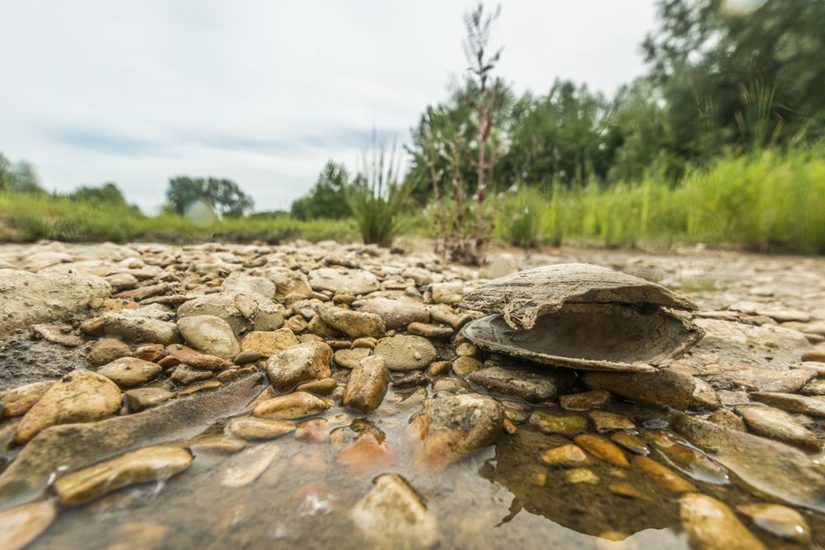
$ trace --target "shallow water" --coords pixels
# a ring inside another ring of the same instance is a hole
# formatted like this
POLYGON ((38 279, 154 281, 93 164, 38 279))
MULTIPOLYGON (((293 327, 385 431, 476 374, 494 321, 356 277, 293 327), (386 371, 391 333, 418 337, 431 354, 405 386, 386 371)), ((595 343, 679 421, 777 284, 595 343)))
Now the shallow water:
MULTIPOLYGON (((395 401, 407 394, 390 394, 382 407, 368 418, 385 436, 393 457, 392 465, 363 463, 358 469, 336 463, 336 450, 329 442, 311 443, 288 435, 269 441, 249 444, 237 454, 197 453, 192 468, 167 481, 130 487, 77 508, 62 508, 55 523, 35 543, 32 548, 105 548, 117 543, 143 547, 184 547, 194 545, 205 548, 294 546, 354 548, 375 547, 354 525, 348 514, 357 501, 370 491, 374 477, 385 472, 401 473, 423 497, 437 519, 441 547, 478 548, 545 548, 556 545, 579 548, 687 548, 687 539, 680 529, 678 495, 656 485, 634 467, 622 470, 594 458, 588 467, 600 478, 597 485, 567 483, 564 468, 545 467, 538 458, 541 452, 569 441, 565 436, 543 434, 524 422, 514 434, 503 434, 494 445, 441 472, 421 471, 411 461, 412 444, 406 436, 406 423, 419 405, 395 401), (247 473, 264 456, 275 456, 256 480, 242 487, 226 487, 229 472, 247 473), (643 499, 615 495, 607 488, 614 483, 626 483, 641 492, 643 499), (602 537, 623 538, 623 543, 613 543, 602 537)), ((700 490, 733 506, 741 502, 770 501, 754 497, 702 468, 691 468, 691 460, 668 459, 654 450, 650 456, 689 475, 700 490)), ((667 412, 618 402, 608 409, 633 416, 638 426, 664 426, 667 412)), ((363 428, 363 417, 335 407, 325 415, 332 430, 354 423, 363 428)), ((819 515, 802 511, 809 521, 816 543, 824 544, 825 524, 819 515)), ((751 526, 751 530, 770 548, 798 548, 751 526)), ((204 429, 207 434, 221 434, 223 421, 204 429)), ((639 429, 641 438, 649 440, 654 430, 639 429)))

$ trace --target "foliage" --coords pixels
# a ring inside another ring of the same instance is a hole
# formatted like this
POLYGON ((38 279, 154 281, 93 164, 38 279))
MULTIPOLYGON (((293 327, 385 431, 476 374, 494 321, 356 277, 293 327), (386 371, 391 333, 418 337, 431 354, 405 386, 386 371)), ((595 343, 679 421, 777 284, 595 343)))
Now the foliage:
POLYGON ((179 176, 170 179, 166 194, 166 211, 183 216, 194 203, 206 203, 222 216, 229 217, 239 217, 253 208, 254 203, 251 197, 244 193, 236 183, 227 179, 211 178, 194 178, 186 176, 179 176))
POLYGON ((374 138, 371 150, 364 154, 361 169, 355 180, 347 189, 347 200, 360 234, 365 244, 376 244, 389 247, 400 229, 401 212, 409 195, 408 187, 398 178, 399 167, 393 146, 388 156, 383 146, 378 146, 374 138))
POLYGON ((497 198, 498 204, 497 212, 496 235, 513 245, 525 248, 532 248, 538 245, 545 218, 550 206, 544 194, 537 189, 521 185, 517 188, 502 194, 497 198))
POLYGON ((291 215, 297 219, 305 220, 325 218, 338 219, 349 217, 353 213, 347 201, 346 190, 349 180, 348 174, 345 165, 329 160, 323 168, 310 192, 305 196, 293 202, 291 209, 291 215))

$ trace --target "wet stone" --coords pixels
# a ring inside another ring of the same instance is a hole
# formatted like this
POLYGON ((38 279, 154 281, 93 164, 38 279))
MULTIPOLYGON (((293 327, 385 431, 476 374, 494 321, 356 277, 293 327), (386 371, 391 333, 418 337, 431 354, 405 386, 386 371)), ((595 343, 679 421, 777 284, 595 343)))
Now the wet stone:
POLYGON ((178 393, 179 396, 184 396, 200 392, 217 389, 222 385, 220 381, 216 380, 205 380, 188 385, 181 389, 178 393))
POLYGON ((469 356, 458 356, 452 363, 452 372, 458 376, 468 376, 482 367, 482 363, 476 358, 469 356))
POLYGON ((646 501, 651 500, 651 496, 640 489, 626 482, 615 482, 608 485, 608 490, 612 493, 619 496, 639 500, 644 500, 646 501))
POLYGON ((0 418, 6 418, 20 416, 24 414, 54 385, 55 381, 44 381, 24 385, 6 391, 0 392, 0 418))
POLYGON ((255 407, 253 413, 256 417, 263 418, 283 419, 287 420, 292 419, 296 419, 321 413, 325 411, 331 407, 331 402, 325 400, 306 392, 293 392, 293 393, 273 398, 262 402, 255 407))
POLYGON ((162 372, 162 367, 158 364, 131 357, 122 357, 112 362, 97 369, 97 373, 107 377, 119 386, 123 388, 130 388, 141 385, 153 379, 162 372))
POLYGON ((196 382, 211 379, 215 375, 210 371, 196 369, 187 365, 180 365, 175 367, 170 377, 171 380, 182 385, 187 385, 196 382))
POLYGON ((587 468, 573 468, 565 471, 565 480, 571 484, 579 484, 596 485, 600 482, 600 478, 591 470, 587 468))
POLYGON ((337 381, 333 378, 322 378, 320 379, 302 383, 295 387, 297 391, 302 391, 316 394, 325 395, 330 393, 337 388, 337 381))
POLYGON ((228 460, 228 465, 224 468, 221 482, 221 486, 232 488, 244 487, 253 483, 267 470, 280 452, 279 444, 261 444, 247 448, 228 460))
POLYGON ((311 342, 296 345, 281 351, 269 358, 266 364, 267 375, 273 387, 281 391, 289 390, 300 383, 327 378, 331 376, 330 363, 332 356, 332 349, 326 344, 322 342, 311 342))
MULTIPOLYGON (((145 345, 138 346, 132 354, 132 356, 141 359, 152 362, 160 362, 166 355, 166 347, 162 344, 143 344, 145 345)), ((112 359, 113 361, 116 357, 112 359)))
POLYGON ((258 361, 263 358, 262 354, 256 351, 250 350, 241 350, 233 359, 233 363, 237 365, 243 365, 257 362, 258 361))
POLYGON ((175 394, 161 388, 139 388, 130 390, 124 392, 127 408, 130 413, 134 413, 156 406, 173 398, 175 394))
POLYGON ((669 468, 661 464, 646 456, 634 456, 632 459, 632 465, 650 478, 655 483, 659 486, 667 490, 678 493, 695 491, 696 489, 694 485, 669 468))
POLYGON ((543 452, 540 456, 541 462, 547 465, 554 466, 568 466, 572 467, 585 465, 590 463, 590 460, 583 450, 579 446, 572 444, 566 444, 543 452))
POLYGON ((588 422, 586 418, 582 416, 574 414, 556 413, 545 411, 534 411, 529 418, 529 423, 543 433, 572 436, 586 431, 588 427, 588 422))
POLYGON ((555 398, 561 393, 569 391, 575 383, 575 375, 571 372, 564 371, 560 369, 540 368, 518 365, 520 366, 496 366, 484 368, 471 373, 468 379, 473 383, 491 392, 520 398, 532 402, 543 401, 555 398))
POLYGON ((693 377, 674 371, 663 369, 653 373, 611 373, 591 372, 584 375, 583 380, 585 385, 592 389, 601 389, 637 402, 654 405, 669 406, 679 410, 686 410, 690 405, 695 386, 695 382, 693 377))
POLYGON ((629 468, 630 464, 621 449, 605 438, 594 434, 581 434, 574 437, 575 443, 596 457, 615 466, 623 468, 629 468))
POLYGON ((391 384, 394 389, 399 390, 407 389, 421 386, 425 386, 430 383, 430 379, 422 372, 412 372, 412 373, 394 378, 391 384))
POLYGON ((8 550, 21 550, 32 542, 51 525, 57 514, 56 506, 49 500, 26 503, 0 512, 0 548, 8 550))
POLYGON ((617 430, 634 430, 636 426, 632 420, 626 416, 610 412, 602 411, 591 411, 588 415, 593 425, 598 432, 602 433, 617 430))
POLYGON ((822 444, 813 433, 800 424, 793 416, 781 410, 770 407, 754 405, 750 406, 738 406, 735 411, 743 418, 750 431, 756 434, 785 442, 814 451, 820 450, 822 444))
POLYGON ((355 311, 334 307, 319 307, 318 313, 322 321, 328 326, 352 338, 367 337, 379 338, 384 334, 387 329, 382 318, 373 313, 368 313, 360 311, 355 311))
POLYGON ((226 431, 230 434, 245 440, 263 440, 276 438, 296 430, 296 425, 292 422, 280 420, 263 418, 249 417, 238 417, 230 420, 226 427, 226 431))
POLYGON ((791 508, 777 504, 765 503, 749 503, 737 505, 737 510, 748 517, 755 526, 775 536, 801 544, 808 544, 811 539, 811 531, 808 523, 803 516, 791 508))
POLYGON ((62 476, 55 482, 55 489, 61 504, 68 506, 80 505, 116 490, 134 484, 167 479, 185 470, 191 465, 192 457, 188 451, 179 447, 155 446, 132 451, 113 459, 62 476))
POLYGON ((584 411, 600 407, 608 403, 611 397, 609 392, 602 390, 593 390, 589 391, 561 396, 558 402, 563 409, 571 411, 584 411))
POLYGON ((116 384, 104 376, 84 370, 76 370, 66 375, 47 390, 43 395, 25 414, 17 426, 15 440, 19 443, 26 443, 43 430, 53 425, 70 423, 89 422, 105 418, 117 412, 121 405, 121 393, 116 384))
POLYGON ((436 351, 433 345, 426 339, 419 336, 409 335, 397 335, 380 339, 374 350, 374 354, 384 356, 389 369, 398 371, 422 369, 431 363, 436 358, 436 351))
POLYGON ((825 396, 825 379, 818 379, 812 380, 802 387, 799 393, 808 396, 825 396))
POLYGON ((722 502, 709 496, 695 493, 689 493, 680 497, 680 515, 683 526, 693 547, 705 549, 746 550, 759 550, 765 548, 757 538, 740 522, 732 510, 722 502))
POLYGON ((412 322, 407 327, 407 333, 433 339, 449 339, 454 333, 453 327, 435 324, 412 322))
POLYGON ((373 487, 368 494, 361 499, 350 512, 353 521, 365 537, 374 544, 380 546, 392 540, 393 546, 411 549, 426 549, 434 547, 438 543, 439 537, 436 516, 427 509, 423 499, 404 478, 396 474, 385 474, 375 479, 373 487))
POLYGON ((323 443, 328 441, 330 432, 329 421, 323 418, 319 418, 302 422, 297 428, 294 435, 296 440, 305 441, 311 443, 323 443))
POLYGON ((817 417, 825 417, 825 397, 810 397, 784 393, 762 392, 755 392, 750 395, 756 401, 793 413, 806 414, 817 417))
POLYGON ((620 431, 611 434, 610 439, 619 446, 635 454, 647 456, 650 452, 646 444, 637 436, 628 432, 620 431))
POLYGON ((390 376, 384 358, 379 355, 364 358, 357 367, 353 368, 345 389, 342 400, 343 405, 365 412, 373 411, 380 406, 387 392, 390 376))

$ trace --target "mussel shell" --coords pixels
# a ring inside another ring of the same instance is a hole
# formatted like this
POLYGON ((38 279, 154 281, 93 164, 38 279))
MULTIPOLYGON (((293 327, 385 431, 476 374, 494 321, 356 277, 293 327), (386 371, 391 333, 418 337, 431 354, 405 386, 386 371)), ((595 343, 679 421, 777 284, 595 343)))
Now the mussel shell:
POLYGON ((539 317, 531 330, 515 329, 508 325, 502 316, 497 314, 487 316, 466 324, 461 333, 473 343, 486 350, 549 365, 587 370, 634 372, 652 372, 663 362, 677 357, 701 339, 704 334, 702 330, 669 310, 654 306, 633 306, 610 303, 569 303, 556 311, 539 317))

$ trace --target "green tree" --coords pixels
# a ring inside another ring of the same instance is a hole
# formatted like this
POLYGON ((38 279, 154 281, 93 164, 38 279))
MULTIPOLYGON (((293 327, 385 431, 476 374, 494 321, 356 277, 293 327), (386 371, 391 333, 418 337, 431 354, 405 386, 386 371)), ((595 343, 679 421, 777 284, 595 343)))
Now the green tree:
POLYGON ((12 178, 11 165, 7 158, 0 152, 0 192, 7 191, 10 187, 12 178))
POLYGON ((166 194, 166 210, 181 215, 195 202, 204 202, 211 206, 216 212, 226 217, 240 217, 253 208, 254 203, 251 197, 244 193, 236 183, 227 179, 209 178, 194 178, 186 176, 179 176, 170 179, 166 194))
POLYGON ((324 166, 310 192, 305 196, 293 202, 291 212, 294 217, 303 220, 326 218, 339 219, 348 217, 353 214, 347 198, 347 187, 349 183, 349 175, 344 165, 330 160, 324 166))
POLYGON ((46 193, 41 185, 40 180, 35 168, 30 162, 20 160, 12 166, 9 190, 13 192, 24 193, 46 193))

